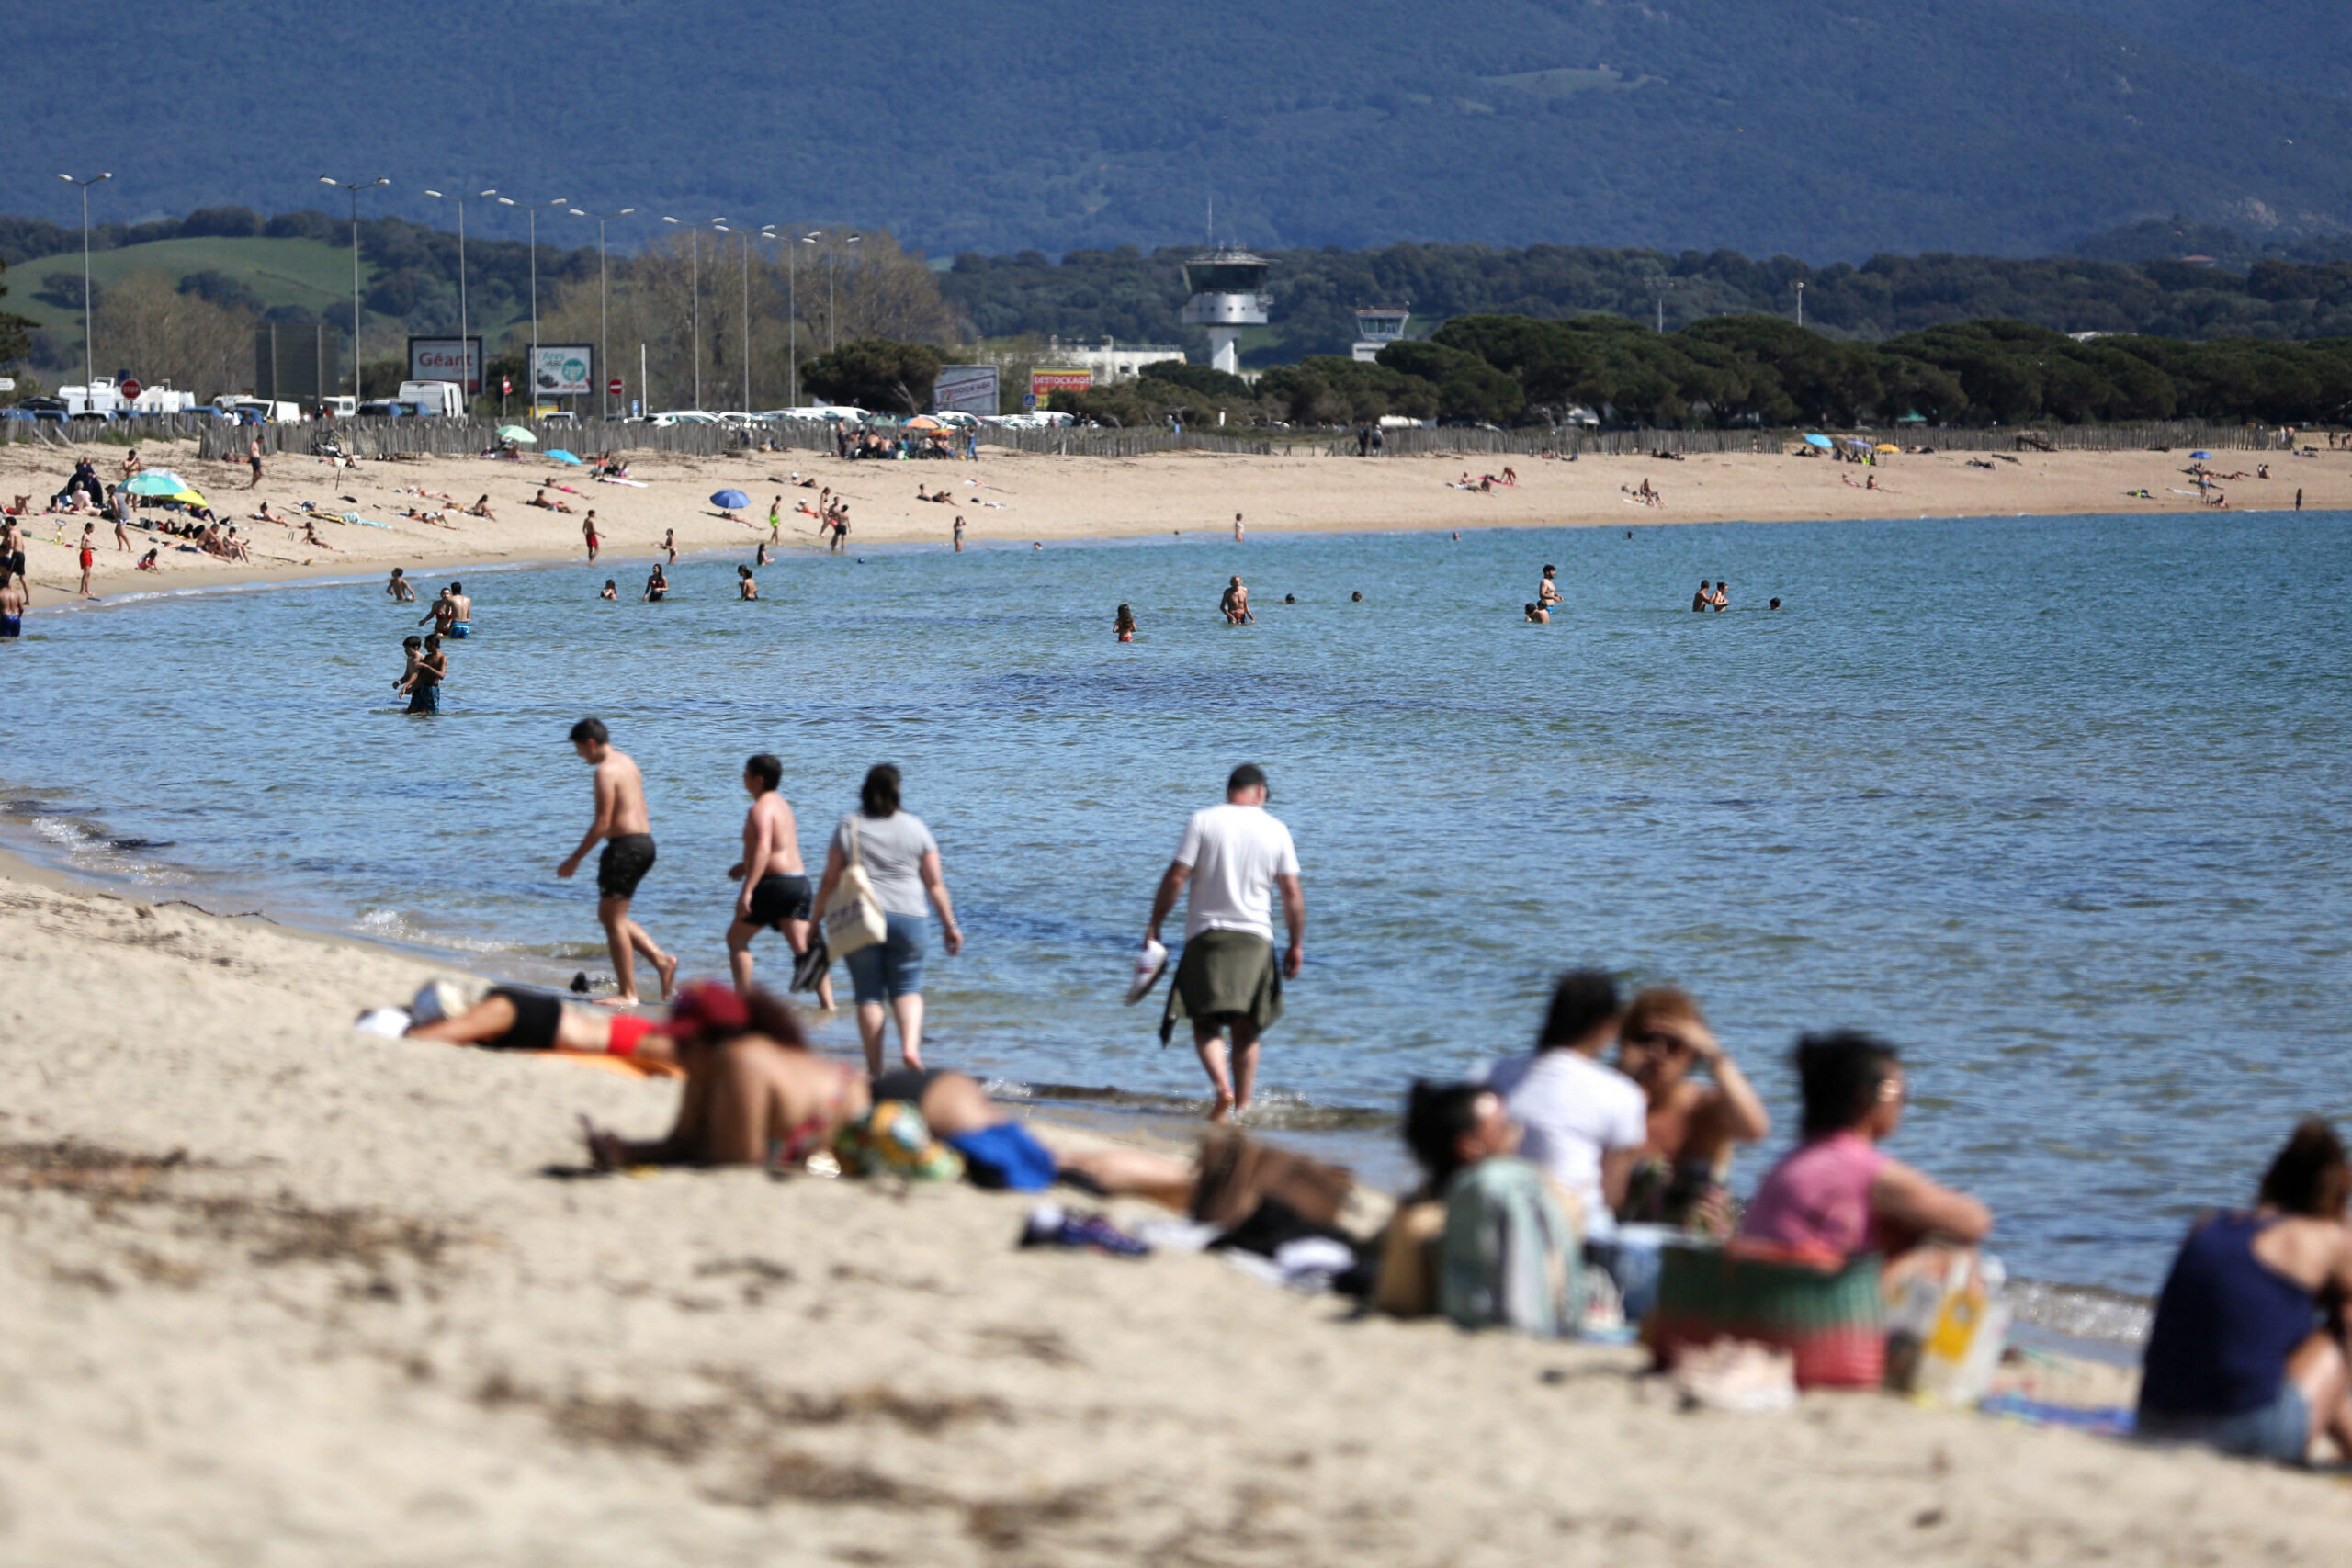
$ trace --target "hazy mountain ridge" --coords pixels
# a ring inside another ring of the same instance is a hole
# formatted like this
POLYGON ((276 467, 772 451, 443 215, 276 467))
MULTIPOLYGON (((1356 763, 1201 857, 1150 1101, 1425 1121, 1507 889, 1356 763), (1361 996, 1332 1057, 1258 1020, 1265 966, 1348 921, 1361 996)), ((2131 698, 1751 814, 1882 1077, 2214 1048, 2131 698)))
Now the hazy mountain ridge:
MULTIPOLYGON (((233 201, 270 210, 332 198, 317 176, 396 178, 362 209, 447 222, 421 189, 472 187, 681 217, 882 226, 933 252, 1181 243, 1202 235, 1214 195, 1219 231, 1268 246, 1424 240, 1690 246, 1853 260, 1882 251, 2050 252, 2094 231, 2165 213, 2288 233, 2352 226, 2352 105, 2270 85, 2198 43, 2152 42, 2099 19, 2182 29, 2192 0, 1936 0, 1868 8, 1860 0, 1463 0, 1441 9, 1387 0, 1108 8, 1077 0, 1007 0, 910 26, 902 6, 786 0, 751 9, 710 0, 521 0, 494 7, 433 0, 370 12, 368 27, 290 0, 135 0, 100 13, 30 7, 12 21, 19 57, 57 65, 104 57, 131 34, 150 57, 177 61, 190 93, 125 95, 74 130, 69 161, 117 174, 95 200, 114 220, 233 201)), ((42 162, 0 173, 0 209, 74 219, 79 207, 42 162)), ((514 238, 513 217, 482 209, 482 228, 514 238)), ((555 215, 542 222, 577 243, 586 226, 555 215)))

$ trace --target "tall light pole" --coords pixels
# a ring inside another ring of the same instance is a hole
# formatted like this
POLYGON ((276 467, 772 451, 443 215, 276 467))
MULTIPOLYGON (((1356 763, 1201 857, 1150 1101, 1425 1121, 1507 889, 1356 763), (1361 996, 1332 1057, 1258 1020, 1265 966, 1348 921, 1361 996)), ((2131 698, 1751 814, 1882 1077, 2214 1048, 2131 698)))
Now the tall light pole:
POLYGON ((429 197, 453 200, 456 204, 458 217, 458 227, 460 295, 460 323, 461 391, 469 409, 473 389, 469 373, 476 367, 472 362, 468 318, 464 210, 466 200, 495 197, 495 189, 482 190, 470 198, 463 196, 451 197, 429 188, 424 193, 429 197))
MULTIPOLYGON (((829 254, 828 304, 828 353, 833 352, 837 347, 837 327, 835 310, 835 285, 841 247, 835 247, 829 254)), ((851 232, 843 241, 843 245, 853 245, 862 241, 862 235, 851 232)))
MULTIPOLYGON (((594 214, 576 209, 570 209, 571 215, 594 220, 598 224, 600 265, 600 329, 598 363, 605 371, 607 389, 609 385, 608 331, 608 296, 605 225, 610 219, 633 214, 634 208, 625 208, 611 213, 594 214)), ((604 419, 611 419, 610 394, 608 389, 602 391, 604 419)))
POLYGON ((353 257, 353 382, 355 409, 364 394, 361 380, 360 330, 360 263, 356 207, 356 197, 360 192, 390 185, 389 176, 364 183, 339 182, 328 175, 321 177, 321 182, 345 190, 350 195, 353 257))
POLYGON ((569 198, 558 198, 536 204, 523 204, 501 196, 498 199, 500 205, 518 208, 528 215, 529 276, 532 354, 526 368, 526 411, 535 410, 538 394, 536 381, 538 346, 536 236, 536 214, 537 210, 566 207, 569 198))
POLYGON ((1804 324, 1804 282, 1800 280, 1795 283, 1796 303, 1796 323, 1801 329, 1804 324))
MULTIPOLYGON (((694 405, 696 412, 702 408, 699 344, 699 233, 702 226, 665 215, 662 221, 685 228, 693 234, 691 287, 692 305, 692 342, 694 405)), ((710 225, 715 228, 725 222, 724 218, 710 220, 710 225)))
MULTIPOLYGON (((788 298, 789 336, 788 357, 790 364, 790 399, 792 407, 799 407, 797 373, 797 246, 787 249, 793 264, 788 268, 788 298)), ((813 231, 797 238, 797 244, 816 244, 820 232, 813 231)))
POLYGON ((83 210, 83 243, 85 265, 85 396, 90 382, 94 380, 94 356, 93 335, 94 310, 91 288, 90 269, 88 195, 90 187, 111 178, 111 173, 104 173, 85 180, 62 173, 59 178, 80 187, 83 210))
MULTIPOLYGON (((749 339, 749 294, 748 258, 751 235, 747 231, 741 237, 741 319, 742 412, 751 412, 749 339)), ((721 233, 732 232, 721 222, 713 226, 721 233)))

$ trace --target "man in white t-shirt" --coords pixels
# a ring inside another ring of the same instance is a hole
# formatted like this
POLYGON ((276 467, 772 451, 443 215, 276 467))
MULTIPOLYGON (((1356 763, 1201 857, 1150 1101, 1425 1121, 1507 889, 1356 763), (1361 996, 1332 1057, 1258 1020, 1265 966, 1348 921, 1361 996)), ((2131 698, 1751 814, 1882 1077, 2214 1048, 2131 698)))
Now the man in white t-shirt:
POLYGON ((1227 804, 1194 813, 1156 895, 1145 940, 1152 942, 1189 882, 1190 893, 1183 949, 1160 1028, 1164 1045, 1180 1019, 1192 1019, 1197 1052, 1216 1092, 1210 1120, 1224 1122, 1251 1102, 1261 1034, 1282 1015, 1282 979, 1298 976, 1303 961, 1305 908, 1295 846, 1286 827, 1264 809, 1269 789, 1261 769, 1244 763, 1229 776, 1227 804), (1290 944, 1279 967, 1273 957, 1271 895, 1279 887, 1290 944), (1224 1035, 1231 1033, 1230 1076, 1224 1035))
POLYGON ((1599 1059, 1614 1040, 1623 1012, 1614 978, 1601 970, 1579 970, 1560 978, 1535 1052, 1487 1063, 1476 1076, 1500 1094, 1511 1116, 1525 1130, 1520 1154, 1543 1168, 1581 1207, 1580 1224, 1587 1241, 1604 1241, 1614 1234, 1613 1209, 1623 1201, 1633 1168, 1647 1138, 1647 1099, 1638 1084, 1599 1059))

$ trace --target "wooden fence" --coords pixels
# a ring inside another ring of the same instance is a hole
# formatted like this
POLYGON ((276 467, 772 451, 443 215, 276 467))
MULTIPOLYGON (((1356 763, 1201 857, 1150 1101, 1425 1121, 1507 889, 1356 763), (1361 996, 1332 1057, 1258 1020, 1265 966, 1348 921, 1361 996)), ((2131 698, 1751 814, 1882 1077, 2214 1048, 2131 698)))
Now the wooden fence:
MULTIPOLYGON (((1780 453, 1803 441, 1805 431, 1791 429, 1572 431, 1408 428, 1383 432, 1382 457, 1531 455, 1544 451, 1600 456, 1668 452, 1682 456, 1735 453, 1780 453)), ((1897 432, 1863 432, 1862 439, 1948 451, 2115 451, 2220 449, 2250 451, 2278 448, 2278 434, 2271 426, 2196 423, 2190 421, 2065 426, 1941 427, 1907 426, 1897 432)), ((1330 455, 1354 457, 1359 449, 1351 433, 1322 444, 1330 455)), ((1843 443, 1850 433, 1826 429, 1819 433, 1843 443)))
MULTIPOLYGON (((209 416, 162 415, 124 422, 0 420, 0 444, 35 444, 71 448, 99 442, 122 446, 194 439, 203 459, 239 460, 257 436, 266 454, 310 454, 330 440, 343 452, 359 457, 473 455, 497 446, 498 421, 434 419, 348 419, 333 423, 231 425, 209 416)), ((1532 456, 1544 450, 1582 455, 1779 453, 1803 439, 1802 430, 1511 430, 1415 427, 1385 431, 1380 457, 1532 456)), ((1950 451, 2275 450, 2278 435, 2270 426, 2179 421, 2075 426, 1923 427, 1866 433, 1869 439, 1950 451)), ((1129 457, 1172 451, 1261 456, 1290 452, 1353 457, 1358 449, 1353 433, 1238 433, 1081 428, 1015 429, 983 427, 981 445, 1041 455, 1129 457)), ((590 421, 533 425, 538 450, 566 449, 586 457, 609 450, 714 456, 762 447, 829 452, 835 446, 831 426, 816 421, 759 425, 650 424, 590 421)), ((1849 433, 1829 431, 1841 443, 1849 433)))

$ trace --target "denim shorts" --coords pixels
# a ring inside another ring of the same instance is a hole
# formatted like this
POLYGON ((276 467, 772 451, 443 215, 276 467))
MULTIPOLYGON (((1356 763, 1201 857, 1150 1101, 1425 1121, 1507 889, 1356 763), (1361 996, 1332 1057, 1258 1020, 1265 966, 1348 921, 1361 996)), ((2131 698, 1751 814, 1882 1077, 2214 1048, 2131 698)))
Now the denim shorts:
POLYGON ((2311 1429, 2309 1404, 2293 1382, 2284 1382, 2276 1400, 2256 1410, 2229 1416, 2192 1416, 2142 1412, 2137 1422, 2137 1436, 2144 1440, 2160 1443, 2194 1443, 2233 1456, 2266 1459, 2291 1464, 2303 1463, 2311 1429))
POLYGON ((885 911, 887 938, 846 955, 844 960, 853 981, 857 1004, 878 1004, 920 991, 923 966, 925 917, 885 911))

